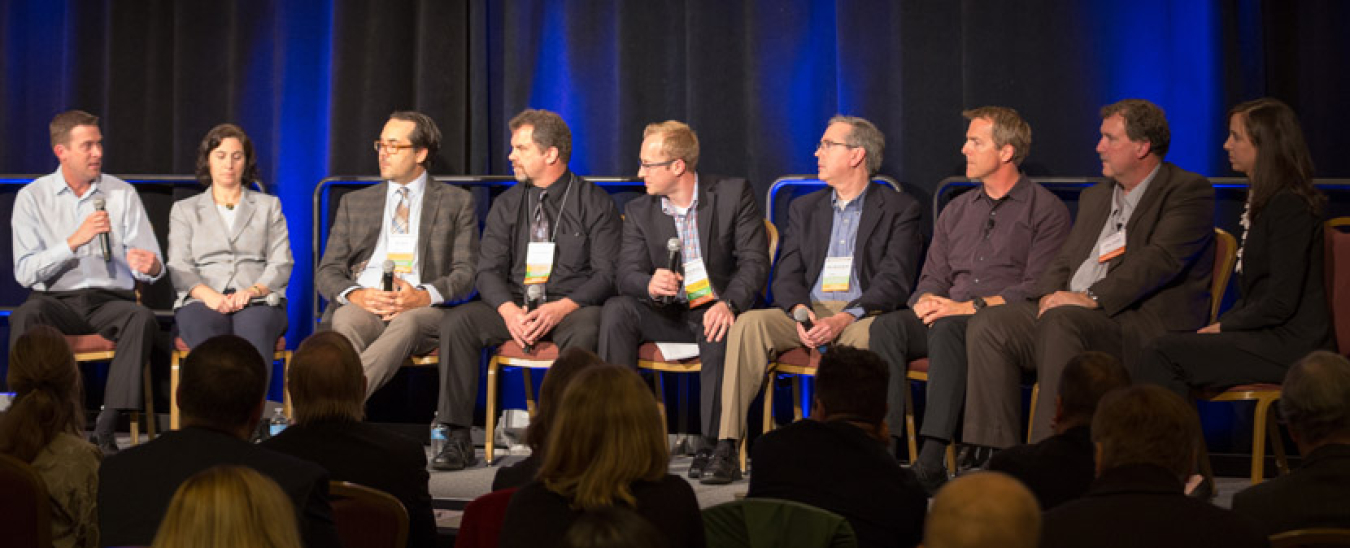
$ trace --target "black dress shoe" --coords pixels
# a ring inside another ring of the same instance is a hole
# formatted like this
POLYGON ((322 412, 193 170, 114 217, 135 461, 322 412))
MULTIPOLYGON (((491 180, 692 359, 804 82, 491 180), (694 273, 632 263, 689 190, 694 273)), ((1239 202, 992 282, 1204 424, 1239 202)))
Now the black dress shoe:
POLYGON ((713 455, 713 450, 705 447, 697 451, 690 465, 688 475, 689 479, 698 479, 702 478, 707 467, 713 455))
POLYGON ((934 468, 930 468, 919 464, 915 464, 909 468, 915 475, 918 482, 930 498, 948 481, 948 474, 945 468, 945 465, 934 468))
POLYGON ((743 478, 737 462, 732 456, 734 452, 734 444, 730 451, 719 445, 718 449, 714 452, 703 472, 700 482, 707 485, 724 485, 743 478))
POLYGON ((116 442, 114 435, 102 436, 96 434, 90 436, 89 441, 97 447, 105 457, 117 454, 121 451, 116 442))
POLYGON ((452 435, 447 441, 442 451, 432 459, 431 466, 434 470, 449 471, 455 471, 462 470, 476 463, 476 454, 471 440, 466 436, 458 436, 452 435))

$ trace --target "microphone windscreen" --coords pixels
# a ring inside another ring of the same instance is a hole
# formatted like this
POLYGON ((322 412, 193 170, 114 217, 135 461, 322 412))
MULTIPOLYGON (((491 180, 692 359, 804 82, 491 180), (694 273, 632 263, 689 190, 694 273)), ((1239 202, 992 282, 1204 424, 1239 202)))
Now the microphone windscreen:
POLYGON ((92 203, 95 210, 100 211, 105 210, 106 206, 106 200, 101 197, 97 197, 92 200, 92 203))
POLYGON ((794 320, 801 324, 810 320, 810 316, 808 310, 804 307, 800 307, 794 310, 793 315, 794 320))
POLYGON ((395 269, 395 265, 394 261, 390 260, 385 260, 382 264, 383 273, 388 274, 392 274, 395 269))
POLYGON ((672 237, 668 240, 667 244, 667 248, 668 252, 673 253, 680 251, 681 247, 680 239, 672 237))

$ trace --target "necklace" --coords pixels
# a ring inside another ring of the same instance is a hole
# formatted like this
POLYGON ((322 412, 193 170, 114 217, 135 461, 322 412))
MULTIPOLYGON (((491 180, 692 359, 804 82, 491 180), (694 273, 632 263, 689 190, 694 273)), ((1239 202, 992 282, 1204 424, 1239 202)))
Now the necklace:
POLYGON ((213 199, 218 205, 222 205, 228 210, 234 210, 239 200, 240 196, 236 196, 234 202, 227 202, 218 198, 213 190, 213 199))

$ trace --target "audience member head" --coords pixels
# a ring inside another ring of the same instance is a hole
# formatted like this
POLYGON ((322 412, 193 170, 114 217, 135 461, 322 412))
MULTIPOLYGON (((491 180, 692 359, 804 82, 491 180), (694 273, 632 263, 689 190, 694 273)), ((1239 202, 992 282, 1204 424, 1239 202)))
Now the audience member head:
POLYGON ((152 545, 156 548, 226 548, 247 547, 270 548, 301 548, 295 509, 291 501, 274 481, 247 467, 219 465, 195 474, 180 485, 169 504, 152 545))
POLYGON ((1201 435, 1199 420, 1194 407, 1173 392, 1156 385, 1137 385, 1111 392, 1102 398, 1093 419, 1091 429, 1096 448, 1098 474, 1120 466, 1142 464, 1153 465, 1167 469, 1183 482, 1194 472, 1201 435))
POLYGON ((511 152, 509 156, 516 179, 521 182, 529 182, 536 185, 549 185, 565 171, 571 152, 571 133, 567 125, 557 113, 539 109, 526 109, 510 120, 509 125, 511 132, 511 152))
POLYGON ((561 546, 565 548, 665 548, 669 546, 667 539, 646 519, 633 510, 620 506, 608 506, 594 509, 583 513, 571 526, 563 538, 561 546))
POLYGON ((1010 160, 1014 166, 1020 165, 1029 154, 1032 138, 1032 130, 1028 123, 1023 120, 1018 112, 1012 108, 997 106, 987 106, 966 110, 962 112, 963 117, 972 122, 983 120, 991 124, 991 133, 993 145, 998 149, 1011 146, 1010 160))
POLYGON ((1058 389, 1057 412, 1054 423, 1056 431, 1061 432, 1077 426, 1089 426, 1100 401, 1104 395, 1112 390, 1129 386, 1130 382, 1129 374, 1115 357, 1107 353, 1096 351, 1086 351, 1072 358, 1066 366, 1061 376, 1058 389))
MULTIPOLYGON (((243 155, 242 169, 235 174, 240 185, 249 185, 258 178, 258 172, 253 144, 243 129, 236 125, 226 123, 215 126, 204 137, 199 146, 196 164, 196 176, 201 185, 208 186, 218 182, 224 185, 225 181, 217 181, 212 172, 212 154, 221 154, 222 145, 231 146, 236 144, 226 142, 227 138, 237 140, 238 149, 243 155)), ((219 164, 228 159, 222 158, 215 161, 219 164)))
POLYGON ((1024 485, 1010 476, 997 472, 982 471, 963 475, 943 486, 934 497, 925 523, 924 538, 921 545, 925 548, 1034 548, 1039 544, 1041 524, 1041 510, 1035 497, 1024 485))
POLYGON ((50 326, 37 326, 20 336, 10 350, 6 382, 16 395, 8 410, 0 416, 0 452, 29 463, 61 432, 77 434, 83 426, 82 389, 81 377, 70 347, 61 333, 50 326))
POLYGON ((564 391, 561 405, 552 424, 538 477, 548 489, 569 499, 574 508, 589 510, 622 502, 632 505, 637 504, 629 485, 636 480, 657 481, 666 475, 669 457, 653 394, 638 374, 630 368, 610 365, 600 365, 585 369, 575 377, 564 391))
POLYGON ((1297 116, 1289 106, 1277 99, 1263 98, 1236 105, 1229 113, 1229 133, 1224 145, 1234 170, 1246 174, 1250 181, 1250 217, 1255 219, 1272 196, 1281 190, 1288 189, 1305 200, 1311 212, 1320 216, 1326 197, 1313 187, 1314 166, 1297 116))
POLYGON ((101 132, 98 126, 98 117, 80 110, 71 110, 55 115, 49 126, 52 149, 59 161, 67 184, 81 186, 92 182, 101 176, 102 170, 103 145, 101 132))
POLYGON ((590 367, 605 363, 594 353, 581 347, 572 347, 561 351, 558 357, 548 369, 540 389, 540 399, 537 414, 531 419, 526 435, 526 440, 535 455, 541 455, 548 437, 550 426, 557 414, 565 391, 577 374, 590 367))
MULTIPOLYGON (((828 123, 826 140, 847 145, 842 147, 848 151, 862 151, 864 155, 864 161, 865 174, 869 177, 876 175, 879 171, 883 161, 885 146, 885 136, 876 126, 869 121, 860 117, 837 115, 830 119, 828 123), (838 140, 830 137, 830 128, 837 124, 843 125, 843 129, 838 140)), ((825 146, 822 141, 822 145, 817 151, 817 157, 829 152, 835 146, 825 146)))
POLYGON ((1306 455, 1311 450, 1326 444, 1350 444, 1350 360, 1336 353, 1325 351, 1315 351, 1290 368, 1283 382, 1281 391, 1280 410, 1302 454, 1306 455))
POLYGON ((261 416, 267 382, 265 365, 257 350, 243 338, 232 335, 220 335, 207 340, 192 350, 182 364, 178 400, 185 425, 203 427, 229 433, 246 439, 261 416))
POLYGON ((890 441, 884 425, 887 408, 887 389, 889 381, 889 370, 887 365, 875 352, 837 344, 822 356, 816 373, 813 415, 820 420, 845 420, 863 427, 871 435, 883 441, 890 441))
POLYGON ((332 330, 313 334, 301 344, 295 353, 289 366, 287 387, 291 396, 297 424, 305 424, 327 420, 360 421, 364 415, 366 380, 359 355, 346 337, 332 330))
POLYGON ((413 151, 426 150, 426 155, 418 162, 424 169, 428 169, 433 165, 440 146, 442 135, 436 123, 428 115, 415 111, 396 111, 389 116, 389 120, 395 120, 414 123, 411 132, 407 134, 407 139, 413 147, 413 151))

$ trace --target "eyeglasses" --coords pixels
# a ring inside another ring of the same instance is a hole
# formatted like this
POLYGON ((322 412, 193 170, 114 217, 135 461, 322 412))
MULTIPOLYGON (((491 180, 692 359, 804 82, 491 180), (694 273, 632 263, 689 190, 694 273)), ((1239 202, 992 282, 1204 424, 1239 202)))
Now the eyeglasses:
POLYGON ((640 165, 639 170, 644 169, 652 169, 657 167, 668 166, 680 159, 676 158, 678 159, 673 159, 662 162, 657 162, 649 163, 640 161, 639 164, 640 165))
POLYGON ((846 143, 838 142, 826 139, 822 139, 818 144, 817 151, 823 150, 835 146, 840 146, 852 149, 853 148, 859 148, 861 145, 854 145, 846 143))
POLYGON ((415 148, 415 145, 411 144, 386 143, 376 140, 373 144, 373 148, 377 153, 386 152, 389 154, 396 154, 405 149, 410 149, 415 148))

